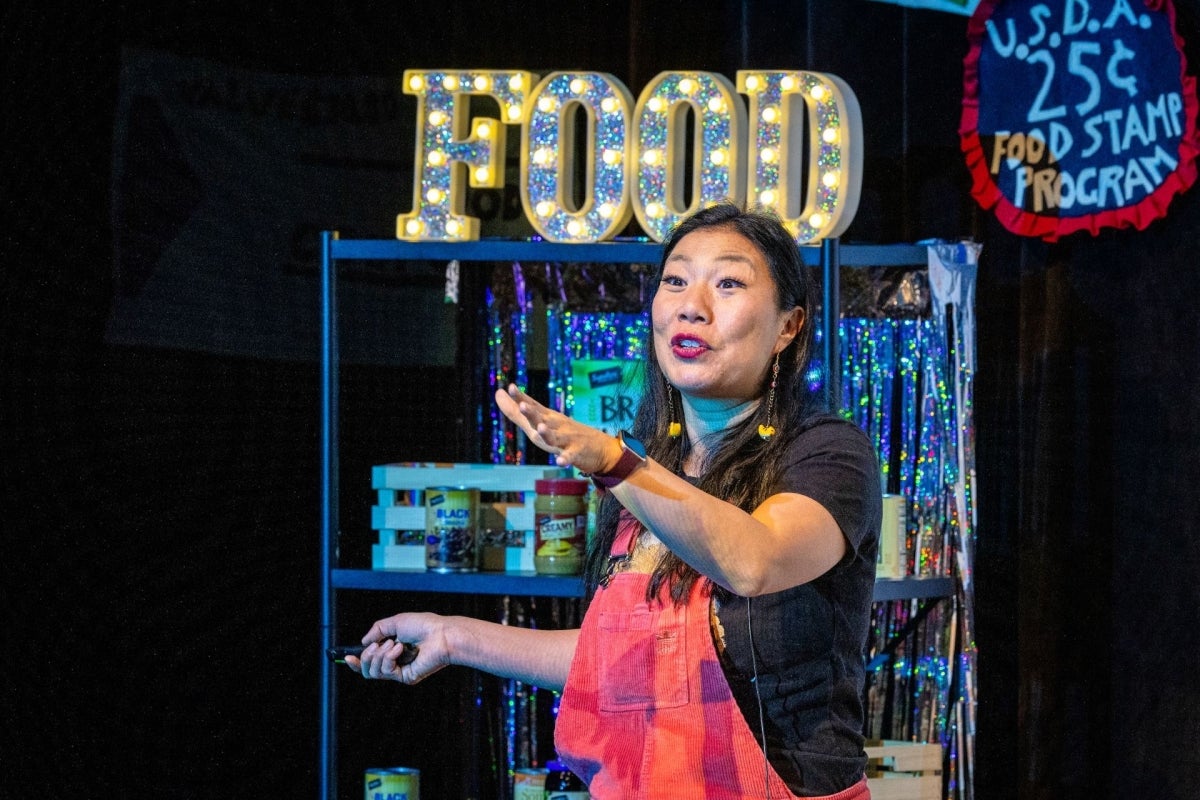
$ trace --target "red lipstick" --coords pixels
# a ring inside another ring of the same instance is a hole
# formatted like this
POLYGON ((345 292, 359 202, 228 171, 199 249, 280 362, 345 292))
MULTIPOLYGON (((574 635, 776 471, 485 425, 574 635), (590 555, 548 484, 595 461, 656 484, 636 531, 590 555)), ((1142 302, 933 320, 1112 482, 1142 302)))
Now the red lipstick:
POLYGON ((672 337, 670 341, 673 354, 679 358, 690 359, 698 357, 711 348, 705 340, 693 334, 679 333, 672 337))

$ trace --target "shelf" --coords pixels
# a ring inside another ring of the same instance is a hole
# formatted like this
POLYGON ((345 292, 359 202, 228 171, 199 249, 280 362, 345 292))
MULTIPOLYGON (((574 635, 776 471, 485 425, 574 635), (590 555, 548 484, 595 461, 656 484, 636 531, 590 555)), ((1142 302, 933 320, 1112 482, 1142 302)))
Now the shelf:
POLYGON ((558 597, 583 597, 582 576, 565 576, 543 575, 533 572, 486 572, 440 573, 423 570, 394 570, 388 569, 370 570, 334 569, 331 578, 333 587, 341 589, 353 589, 464 594, 512 595, 558 597))
MULTIPOLYGON (((556 576, 525 572, 438 573, 422 570, 376 570, 334 569, 331 576, 332 586, 339 589, 503 595, 558 597, 582 597, 584 593, 582 578, 578 576, 556 576)), ((948 577, 933 578, 912 578, 876 581, 873 600, 877 602, 908 599, 923 599, 947 597, 954 593, 954 580, 948 577)))
POLYGON ((955 580, 951 577, 936 577, 918 578, 910 577, 901 579, 877 579, 874 588, 873 601, 880 602, 898 600, 943 598, 952 596, 955 591, 955 580))
MULTIPOLYGON (((330 258, 338 260, 531 261, 554 262, 638 263, 657 264, 661 254, 661 244, 647 241, 623 241, 576 244, 504 239, 483 239, 465 242, 412 242, 399 240, 361 239, 335 239, 330 242, 330 258)), ((920 245, 904 245, 839 244, 838 260, 841 265, 854 267, 923 265, 928 261, 927 248, 920 245)), ((813 267, 821 265, 821 247, 817 245, 804 245, 799 248, 806 264, 813 267)))

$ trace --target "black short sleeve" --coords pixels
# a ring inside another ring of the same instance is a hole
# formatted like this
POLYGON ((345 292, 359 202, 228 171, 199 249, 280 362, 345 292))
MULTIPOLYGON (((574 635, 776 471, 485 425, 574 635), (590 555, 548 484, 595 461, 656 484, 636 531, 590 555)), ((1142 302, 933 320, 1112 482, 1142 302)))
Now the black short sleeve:
POLYGON ((787 460, 776 491, 802 494, 820 503, 837 522, 855 554, 863 555, 862 548, 867 545, 873 550, 876 545, 881 511, 881 474, 877 453, 865 433, 853 423, 832 415, 822 415, 812 419, 791 444, 786 455, 787 460))

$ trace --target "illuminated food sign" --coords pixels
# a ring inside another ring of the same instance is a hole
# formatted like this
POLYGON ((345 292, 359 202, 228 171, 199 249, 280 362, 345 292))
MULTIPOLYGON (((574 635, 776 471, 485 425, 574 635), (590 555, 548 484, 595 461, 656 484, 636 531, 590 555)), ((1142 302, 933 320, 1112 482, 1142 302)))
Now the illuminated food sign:
POLYGON ((841 235, 852 221, 860 195, 862 163, 861 117, 855 93, 834 74, 800 71, 739 70, 735 85, 721 75, 699 71, 667 71, 653 78, 636 100, 618 78, 598 72, 555 72, 544 77, 522 70, 406 70, 403 90, 418 101, 412 210, 397 217, 397 238, 415 241, 467 241, 479 238, 479 221, 463 212, 466 187, 499 187, 505 184, 505 144, 509 126, 520 126, 520 193, 526 217, 539 236, 554 242, 589 243, 613 238, 634 216, 649 237, 660 242, 675 223, 704 205, 725 200, 773 209, 800 243, 841 235), (500 109, 497 117, 470 117, 468 95, 490 96, 500 109), (586 121, 587 132, 574 130, 581 110, 586 121), (576 152, 579 141, 588 142, 584 152, 576 152), (584 186, 574 185, 581 172, 584 186))

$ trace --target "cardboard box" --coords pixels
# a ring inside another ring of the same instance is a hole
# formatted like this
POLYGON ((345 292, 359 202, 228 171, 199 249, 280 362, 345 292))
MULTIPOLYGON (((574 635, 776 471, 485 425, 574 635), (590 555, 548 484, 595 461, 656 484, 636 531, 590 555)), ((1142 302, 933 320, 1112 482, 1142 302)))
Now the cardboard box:
POLYGON ((884 579, 903 579, 907 572, 907 523, 906 500, 902 495, 886 494, 883 497, 883 508, 878 557, 876 567, 876 577, 884 579))

